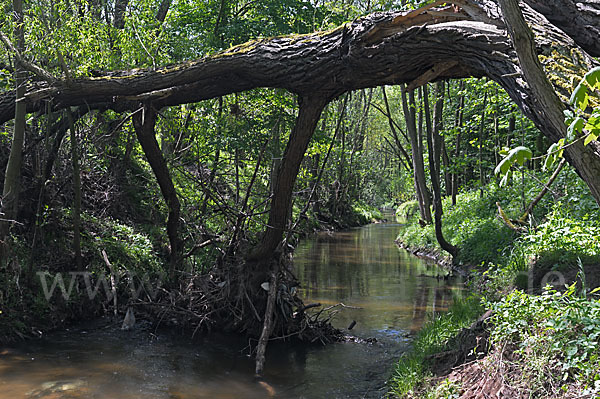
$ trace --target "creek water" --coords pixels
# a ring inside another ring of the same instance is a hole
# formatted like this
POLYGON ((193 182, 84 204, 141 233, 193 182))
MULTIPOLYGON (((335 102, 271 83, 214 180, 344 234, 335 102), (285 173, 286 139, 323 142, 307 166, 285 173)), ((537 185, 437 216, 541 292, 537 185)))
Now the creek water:
POLYGON ((120 331, 116 325, 105 326, 83 325, 9 348, 0 348, 0 399, 35 398, 97 398, 102 399, 161 398, 381 398, 386 392, 385 382, 392 371, 394 362, 410 345, 412 337, 432 313, 445 311, 455 295, 461 295, 461 282, 439 278, 444 271, 397 248, 393 241, 402 225, 395 223, 382 223, 330 234, 322 233, 303 241, 295 251, 294 262, 305 303, 319 302, 325 306, 342 303, 346 306, 333 319, 334 326, 345 330, 354 320, 357 325, 348 333, 363 339, 375 338, 376 342, 344 342, 324 346, 274 342, 268 345, 264 384, 253 381, 254 363, 248 352, 256 343, 234 335, 213 334, 193 339, 167 331, 150 331, 142 329, 131 332, 120 331))

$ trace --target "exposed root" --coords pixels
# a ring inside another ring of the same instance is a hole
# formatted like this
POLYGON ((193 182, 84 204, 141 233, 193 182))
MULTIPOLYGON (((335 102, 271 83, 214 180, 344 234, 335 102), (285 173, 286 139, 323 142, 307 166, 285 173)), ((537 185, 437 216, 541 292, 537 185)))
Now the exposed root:
POLYGON ((250 263, 236 257, 221 262, 209 272, 201 275, 191 275, 184 279, 178 289, 163 290, 152 300, 138 301, 136 305, 140 306, 160 323, 180 326, 195 333, 216 330, 241 333, 258 339, 263 331, 269 290, 274 291, 274 300, 269 340, 282 339, 297 339, 305 342, 325 344, 345 339, 343 333, 331 325, 330 320, 345 305, 341 304, 321 309, 311 315, 308 310, 320 307, 320 303, 305 305, 297 295, 298 282, 290 270, 291 256, 282 257, 270 259, 270 267, 266 269, 264 264, 250 263), (271 277, 264 270, 276 271, 276 287, 271 288, 271 277))

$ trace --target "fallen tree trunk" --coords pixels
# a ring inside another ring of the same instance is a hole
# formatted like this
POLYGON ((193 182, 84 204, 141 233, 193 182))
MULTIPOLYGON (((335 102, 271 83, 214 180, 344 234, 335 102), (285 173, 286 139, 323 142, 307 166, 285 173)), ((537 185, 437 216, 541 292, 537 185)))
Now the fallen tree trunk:
POLYGON ((572 0, 525 0, 525 2, 538 12, 545 16, 551 23, 565 32, 581 47, 589 54, 595 57, 600 57, 600 1, 596 0, 580 0, 576 1, 572 0))

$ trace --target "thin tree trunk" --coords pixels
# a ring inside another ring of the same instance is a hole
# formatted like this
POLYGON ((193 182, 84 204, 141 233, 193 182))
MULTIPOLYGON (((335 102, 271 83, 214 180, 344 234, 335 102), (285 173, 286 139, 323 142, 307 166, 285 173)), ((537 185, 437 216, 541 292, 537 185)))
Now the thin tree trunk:
MULTIPOLYGON (((22 156, 26 124, 26 103, 23 101, 26 90, 25 83, 26 83, 27 73, 20 61, 15 60, 15 74, 16 100, 14 118, 14 128, 8 162, 6 168, 2 197, 0 219, 0 245, 4 245, 11 225, 17 218, 20 187, 22 156)), ((14 33, 16 40, 17 51, 24 52, 25 48, 23 0, 13 0, 14 33)))
POLYGON ((73 248, 76 270, 82 270, 81 237, 81 183, 80 170, 79 147, 74 119, 70 110, 68 108, 67 113, 67 117, 69 121, 70 129, 71 151, 71 156, 73 172, 73 205, 72 209, 73 229, 73 248))
POLYGON ((269 286, 267 302, 264 318, 263 326, 257 347, 255 367, 255 377, 258 378, 262 377, 265 361, 266 349, 273 326, 273 317, 277 293, 277 284, 278 262, 273 262, 275 270, 272 271, 269 281, 269 286))
MULTIPOLYGON (((209 180, 207 186, 209 191, 214 181, 218 168, 220 157, 220 149, 218 145, 215 149, 215 153, 212 168, 209 176, 209 180)), ((218 100, 217 123, 216 128, 217 137, 221 137, 222 123, 223 101, 223 97, 219 97, 218 100)), ((206 210, 209 197, 205 191, 205 194, 200 212, 200 215, 205 215, 206 210)))
POLYGON ((460 94, 457 111, 456 110, 455 126, 457 133, 455 147, 455 161, 454 169, 452 175, 452 205, 456 205, 456 198, 458 193, 459 179, 459 163, 461 151, 461 138, 463 121, 464 109, 464 105, 465 95, 464 97, 465 84, 464 80, 461 80, 459 87, 460 94))
POLYGON ((444 84, 441 82, 437 82, 435 93, 436 100, 434 108, 434 117, 433 130, 431 124, 431 118, 427 85, 423 87, 424 94, 423 96, 429 158, 429 165, 431 182, 432 186, 434 214, 434 225, 436 238, 441 248, 449 253, 455 258, 458 254, 458 248, 449 243, 444 237, 442 229, 442 222, 443 208, 440 185, 440 164, 441 142, 440 129, 442 121, 444 84))
POLYGON ((125 15, 129 0, 115 0, 114 9, 114 13, 113 26, 118 29, 122 30, 125 26, 125 15))
POLYGON ((161 24, 164 23, 167 14, 169 9, 172 2, 172 0, 162 0, 160 4, 156 14, 155 15, 155 19, 161 23, 161 24))
POLYGON ((411 164, 411 159, 401 142, 398 134, 396 130, 396 125, 392 117, 390 108, 386 93, 385 86, 382 86, 382 92, 387 114, 386 114, 391 131, 397 148, 402 156, 399 156, 401 163, 405 165, 407 171, 410 169, 407 165, 411 164), (404 157, 404 160, 401 158, 404 157))
POLYGON ((534 208, 545 195, 548 192, 549 188, 554 182, 560 173, 564 166, 567 161, 563 158, 558 165, 556 169, 551 176, 540 192, 528 206, 523 214, 520 219, 520 222, 524 223, 533 210, 534 208))
POLYGON ((452 176, 450 172, 450 161, 447 148, 446 142, 444 137, 442 137, 441 144, 442 144, 442 148, 441 152, 442 162, 444 169, 444 179, 445 191, 444 189, 445 196, 451 195, 452 189, 452 176))
POLYGON ((419 206, 421 218, 425 223, 431 223, 432 221, 430 206, 431 206, 429 195, 426 185, 422 148, 419 142, 416 123, 416 104, 413 90, 409 94, 410 104, 407 98, 405 85, 401 86, 402 98, 402 103, 409 137, 411 142, 412 152, 412 160, 414 175, 414 179, 415 189, 419 206))
POLYGON ((488 94, 486 89, 484 97, 483 106, 480 123, 479 132, 478 158, 479 168, 480 198, 483 198, 484 192, 485 181, 483 169, 483 155, 484 139, 485 127, 486 111, 488 94))
POLYGON ((157 118, 157 111, 150 105, 145 105, 143 109, 135 113, 133 117, 134 126, 138 140, 151 167, 157 180, 162 194, 168 208, 167 230, 170 246, 170 252, 169 256, 170 264, 169 277, 174 277, 180 258, 182 246, 178 232, 180 212, 180 204, 175 187, 172 181, 166 160, 163 156, 155 136, 155 126, 157 118))

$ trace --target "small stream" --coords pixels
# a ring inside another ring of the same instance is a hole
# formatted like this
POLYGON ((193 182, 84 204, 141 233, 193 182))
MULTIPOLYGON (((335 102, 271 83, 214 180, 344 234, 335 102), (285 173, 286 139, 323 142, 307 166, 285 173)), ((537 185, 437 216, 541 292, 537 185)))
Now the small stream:
POLYGON ((381 398, 386 392, 385 382, 391 373, 394 362, 410 345, 412 334, 419 330, 431 313, 445 311, 455 295, 461 295, 462 285, 458 281, 439 279, 444 271, 397 248, 393 241, 401 226, 395 223, 382 223, 336 233, 322 233, 303 241, 296 250, 294 263, 306 303, 318 302, 326 306, 342 302, 348 306, 333 319, 334 326, 345 330, 353 320, 357 323, 350 333, 361 338, 376 338, 374 343, 337 343, 322 347, 279 342, 269 343, 265 373, 266 386, 253 382, 254 361, 248 354, 249 344, 256 344, 236 335, 216 334, 192 339, 167 331, 150 332, 146 330, 123 332, 114 327, 87 325, 52 334, 40 340, 31 340, 10 348, 0 348, 0 399, 30 398, 34 399, 77 398, 119 399, 136 398, 162 399, 191 398, 381 398))

